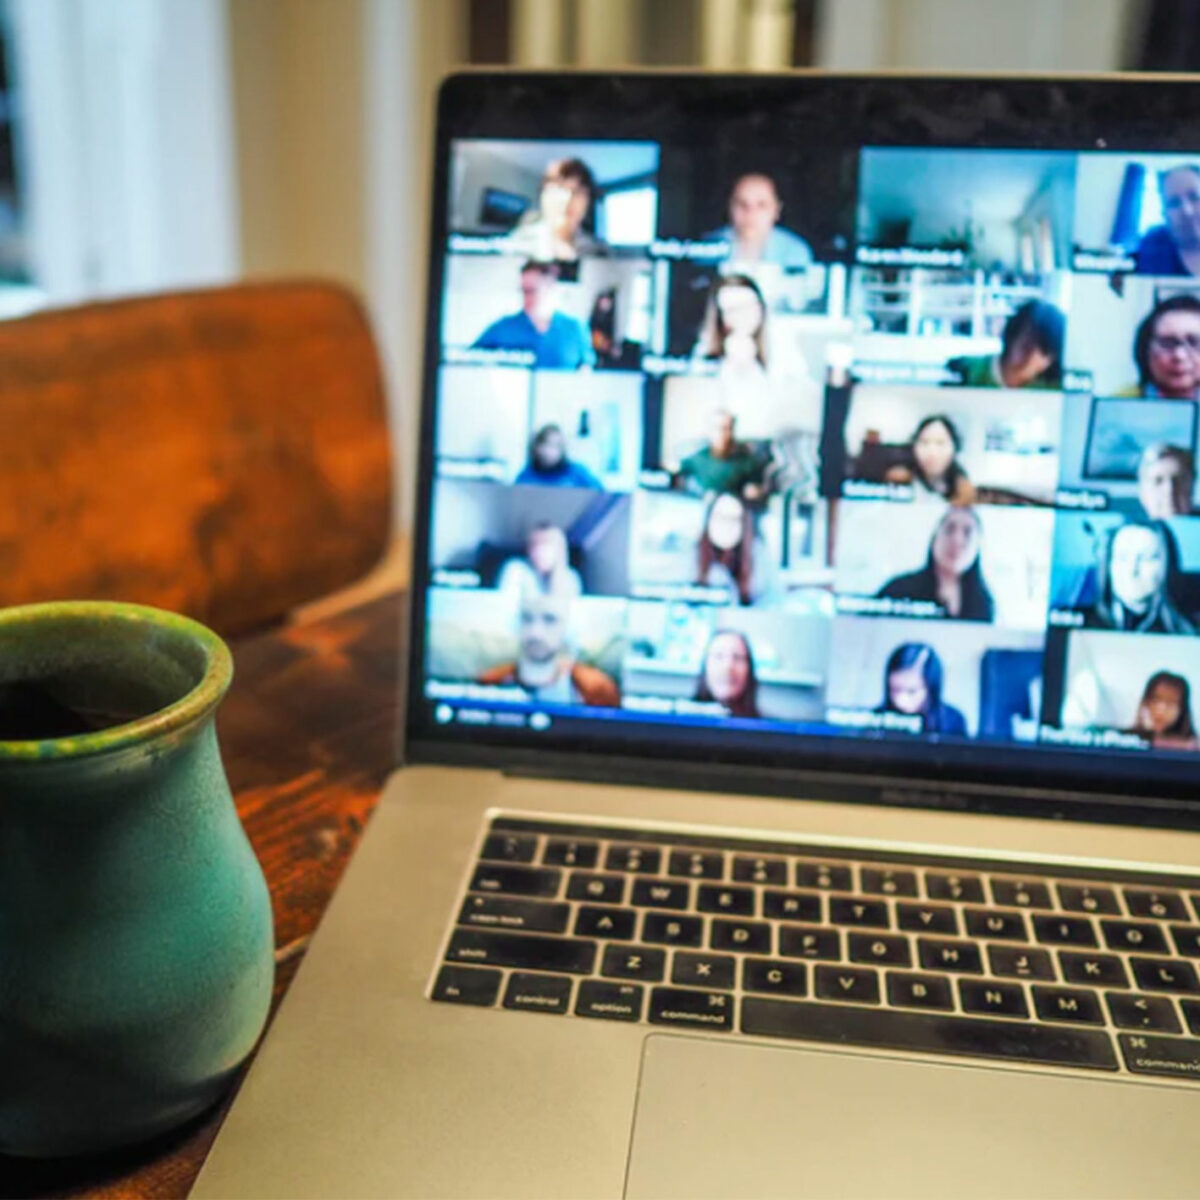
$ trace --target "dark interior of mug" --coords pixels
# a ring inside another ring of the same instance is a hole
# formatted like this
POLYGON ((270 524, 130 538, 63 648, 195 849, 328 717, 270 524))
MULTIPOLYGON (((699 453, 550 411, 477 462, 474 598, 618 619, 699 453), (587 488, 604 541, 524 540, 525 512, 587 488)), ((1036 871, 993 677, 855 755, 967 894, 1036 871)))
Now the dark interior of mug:
POLYGON ((208 664, 208 649, 183 631, 120 615, 59 613, 31 615, 28 621, 0 623, 0 742, 53 739, 118 727, 168 708, 193 690, 204 677, 208 664))

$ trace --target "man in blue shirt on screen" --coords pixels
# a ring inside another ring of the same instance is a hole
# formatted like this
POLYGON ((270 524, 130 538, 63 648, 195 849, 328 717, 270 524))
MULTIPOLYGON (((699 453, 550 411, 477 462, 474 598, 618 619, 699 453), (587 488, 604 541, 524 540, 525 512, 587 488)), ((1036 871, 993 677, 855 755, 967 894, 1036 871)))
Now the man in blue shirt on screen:
POLYGON ((555 264, 528 260, 523 264, 520 275, 523 310, 500 318, 487 327, 474 343, 476 349, 532 351, 535 356, 534 365, 539 368, 572 369, 594 365, 595 357, 588 332, 580 320, 558 311, 556 294, 558 270, 555 264))

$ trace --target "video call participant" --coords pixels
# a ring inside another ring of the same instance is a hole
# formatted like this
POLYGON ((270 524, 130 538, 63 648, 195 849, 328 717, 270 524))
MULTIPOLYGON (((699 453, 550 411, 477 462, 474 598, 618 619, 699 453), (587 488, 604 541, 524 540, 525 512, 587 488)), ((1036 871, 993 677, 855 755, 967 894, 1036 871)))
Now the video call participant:
POLYGON ((496 585, 499 590, 514 592, 519 595, 536 594, 564 595, 570 600, 582 595, 583 587, 579 573, 570 565, 567 536, 562 529, 547 522, 542 522, 531 528, 526 541, 526 558, 514 558, 505 563, 498 576, 496 585))
POLYGON ((909 462, 890 468, 885 475, 886 482, 914 484, 926 493, 931 493, 943 498, 953 505, 969 505, 975 501, 976 491, 965 470, 956 458, 961 448, 961 436, 950 418, 941 413, 924 418, 918 425, 909 445, 909 462))
POLYGON ((603 707, 619 706, 620 696, 618 685, 600 669, 578 662, 567 649, 569 601, 563 594, 527 594, 521 601, 518 636, 518 659, 487 669, 478 676, 478 682, 487 685, 517 685, 525 689, 533 699, 549 703, 576 704, 603 707))
POLYGON ((1150 677, 1145 686, 1137 711, 1133 732, 1148 737, 1154 747, 1195 751, 1200 747, 1190 709, 1190 689, 1186 678, 1168 671, 1159 671, 1150 677))
POLYGON ((1101 541, 1098 572, 1099 594, 1093 606, 1084 612, 1084 627, 1143 633, 1196 634, 1196 628, 1191 619, 1181 611, 1176 597, 1180 572, 1178 548, 1170 528, 1161 520, 1131 519, 1109 531, 1101 541))
POLYGON ((597 253, 603 250, 602 245, 583 228, 596 196, 596 181, 590 168, 578 157, 551 161, 545 170, 539 194, 538 206, 524 215, 509 238, 509 249, 540 261, 576 261, 582 254, 597 253))
POLYGON ((584 488, 601 490, 602 484, 585 466, 568 458, 566 438, 561 428, 555 424, 547 424, 539 429, 531 439, 528 461, 516 477, 515 483, 522 484, 584 488))
POLYGON ((728 274, 716 278, 711 285, 696 349, 696 356, 721 363, 722 372, 761 375, 767 368, 766 328, 767 306, 758 284, 746 274, 728 274))
POLYGON ((576 369, 594 364, 595 358, 590 336, 583 323, 557 309, 558 268, 554 264, 530 259, 522 266, 520 276, 522 299, 521 310, 498 319, 486 328, 472 346, 477 349, 533 351, 535 367, 547 369, 576 369))
POLYGON ((1190 451, 1177 446, 1165 444, 1152 444, 1145 449, 1139 461, 1138 472, 1138 499, 1144 515, 1150 520, 1159 520, 1178 515, 1190 515, 1193 511, 1192 499, 1195 486, 1195 459, 1190 451))
POLYGON ((1190 294, 1170 296, 1157 304, 1139 326, 1135 336, 1133 354, 1138 374, 1138 383, 1120 391, 1116 395, 1179 399, 1200 399, 1200 299, 1190 294))
POLYGON ((929 601, 940 605, 948 617, 964 620, 991 622, 994 618, 994 600, 983 577, 980 563, 981 523, 975 510, 969 507, 950 507, 945 510, 934 531, 924 566, 917 570, 894 578, 879 591, 879 597, 898 600, 929 601))
POLYGON ((765 474, 769 461, 747 443, 739 442, 735 435, 736 420, 726 409, 717 409, 713 413, 708 444, 682 461, 673 481, 675 485, 696 494, 726 493, 738 496, 752 502, 760 500, 765 493, 765 474))
POLYGON ((749 605, 759 598, 764 590, 758 560, 753 513, 738 497, 726 493, 717 496, 708 507, 698 549, 698 584, 705 586, 729 589, 739 604, 749 605))
POLYGON ((959 374, 961 386, 987 388, 1034 388, 1057 389, 1062 386, 1062 365, 1065 319, 1061 311, 1053 305, 1039 300, 1030 300, 1016 309, 1009 318, 1002 333, 1002 347, 998 356, 961 357, 948 361, 947 368, 959 374))
POLYGON ((751 648, 748 641, 741 633, 731 630, 722 630, 712 634, 705 650, 694 700, 720 703, 730 716, 760 718, 757 702, 757 681, 751 648))
POLYGON ((1165 223, 1151 228, 1143 235, 1134 255, 1137 273, 1151 275, 1200 275, 1200 165, 1187 164, 1159 173, 1158 184, 1165 223))
POLYGON ((967 735, 966 720, 960 711, 942 700, 943 670, 941 661, 933 647, 923 643, 903 643, 894 650, 887 660, 884 675, 884 699, 874 712, 880 713, 891 712, 921 718, 921 732, 957 735, 967 735))
POLYGON ((768 263, 788 269, 805 269, 813 263, 812 250, 806 240, 779 224, 783 206, 775 180, 765 173, 752 172, 740 176, 735 182, 729 198, 729 224, 705 236, 708 240, 727 240, 731 242, 730 260, 735 263, 768 263))

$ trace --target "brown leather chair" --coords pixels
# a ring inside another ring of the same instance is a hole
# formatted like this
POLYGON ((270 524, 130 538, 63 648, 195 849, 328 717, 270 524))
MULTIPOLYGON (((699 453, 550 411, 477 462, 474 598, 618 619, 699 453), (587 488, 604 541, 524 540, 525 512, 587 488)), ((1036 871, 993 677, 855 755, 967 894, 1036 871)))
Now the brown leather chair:
POLYGON ((193 615, 227 635, 261 626, 358 578, 381 559, 387 546, 391 518, 389 437, 380 366, 365 314, 352 294, 319 282, 239 286, 100 303, 0 323, 0 606, 58 598, 108 598, 153 604, 193 615))

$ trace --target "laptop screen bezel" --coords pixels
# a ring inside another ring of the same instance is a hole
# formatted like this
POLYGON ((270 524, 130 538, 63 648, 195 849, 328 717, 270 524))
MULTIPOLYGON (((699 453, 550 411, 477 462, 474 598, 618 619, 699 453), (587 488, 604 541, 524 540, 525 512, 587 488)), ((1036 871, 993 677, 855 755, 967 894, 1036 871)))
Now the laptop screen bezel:
POLYGON ((1179 826, 1200 825, 1200 801, 1193 800, 1188 762, 1177 759, 1148 785, 1145 758, 1091 752, 1059 755, 979 744, 912 744, 828 737, 698 742, 690 746, 664 738, 662 727, 625 723, 600 729, 573 722, 569 734, 434 723, 423 691, 431 508, 435 469, 434 428, 452 141, 462 138, 559 138, 667 141, 673 131, 663 115, 676 121, 675 132, 693 131, 715 115, 771 120, 806 138, 822 134, 845 149, 873 145, 1142 152, 1200 150, 1200 88, 1184 77, 1117 76, 1083 77, 836 75, 805 71, 755 76, 662 71, 628 73, 467 71, 447 77, 439 90, 432 193, 409 627, 404 753, 406 760, 480 766, 549 775, 800 797, 817 794, 900 805, 1179 826))

